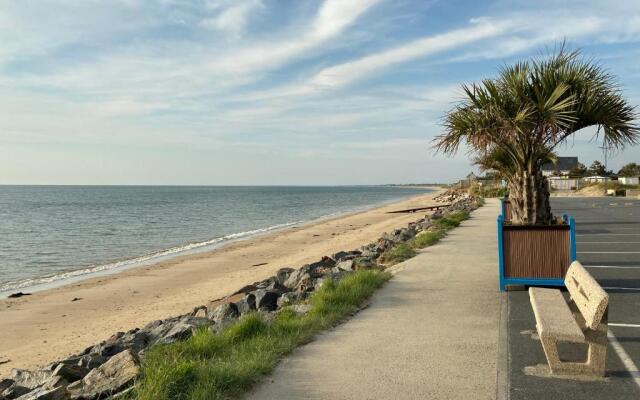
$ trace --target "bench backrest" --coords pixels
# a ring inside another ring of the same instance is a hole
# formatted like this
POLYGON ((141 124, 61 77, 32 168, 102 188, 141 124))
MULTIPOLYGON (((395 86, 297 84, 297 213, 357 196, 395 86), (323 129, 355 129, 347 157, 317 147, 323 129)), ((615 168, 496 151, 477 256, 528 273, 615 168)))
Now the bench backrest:
POLYGON ((571 298, 579 310, 585 320, 586 326, 592 330, 598 327, 608 306, 609 296, 583 266, 580 262, 575 261, 570 265, 565 278, 565 284, 571 296, 571 298))

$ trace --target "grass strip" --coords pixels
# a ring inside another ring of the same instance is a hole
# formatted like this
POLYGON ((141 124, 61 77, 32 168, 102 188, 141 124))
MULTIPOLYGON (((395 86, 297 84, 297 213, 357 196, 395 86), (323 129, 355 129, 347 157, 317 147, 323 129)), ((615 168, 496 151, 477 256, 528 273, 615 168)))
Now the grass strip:
POLYGON ((417 254, 415 250, 407 243, 399 243, 390 249, 384 252, 381 256, 381 261, 387 265, 391 265, 402 262, 409 259, 413 257, 417 254))
POLYGON ((461 222, 469 218, 469 212, 459 211, 450 214, 445 217, 439 219, 434 222, 434 226, 430 230, 422 232, 417 235, 410 241, 406 243, 402 243, 398 244, 386 252, 382 256, 382 261, 390 265, 401 262, 413 257, 417 254, 415 249, 421 249, 432 245, 438 242, 446 235, 446 231, 459 226, 461 222))
POLYGON ((263 315, 256 313, 244 315, 237 322, 218 334, 205 329, 198 331, 188 340, 167 345, 161 345, 151 348, 146 356, 141 377, 131 397, 143 400, 196 399, 226 399, 236 397, 247 390, 264 375, 272 371, 279 360, 298 346, 310 341, 315 334, 336 324, 352 313, 378 288, 391 277, 390 273, 371 270, 361 270, 353 273, 336 282, 329 280, 313 293, 309 300, 311 311, 305 315, 299 315, 289 308, 281 310, 271 324, 266 322, 263 315))
POLYGON ((445 231, 438 229, 422 232, 419 234, 412 240, 411 245, 413 248, 420 249, 430 246, 436 243, 445 236, 445 231))
POLYGON ((470 213, 462 211, 457 211, 435 221, 434 224, 436 227, 446 231, 454 228, 459 226, 461 222, 469 218, 470 213))

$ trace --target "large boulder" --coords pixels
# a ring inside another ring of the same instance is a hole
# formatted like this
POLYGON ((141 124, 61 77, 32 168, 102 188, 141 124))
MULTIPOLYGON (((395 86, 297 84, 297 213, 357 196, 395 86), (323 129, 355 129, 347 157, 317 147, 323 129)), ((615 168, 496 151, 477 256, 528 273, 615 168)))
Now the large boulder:
POLYGON ((290 291, 290 289, 279 282, 279 281, 275 280, 269 284, 265 289, 271 291, 276 292, 280 295, 282 294, 290 291))
MULTIPOLYGON (((68 382, 74 382, 82 379, 89 373, 90 369, 77 365, 71 365, 63 363, 60 363, 55 366, 52 373, 54 377, 58 377, 63 379, 68 382)), ((48 383, 51 385, 51 382, 48 383)))
POLYGON ((7 378, 3 378, 5 379, 0 379, 0 393, 1 393, 8 388, 15 384, 15 382, 13 379, 7 378))
POLYGON ((140 370, 139 361, 136 355, 130 350, 126 350, 110 358, 106 363, 90 372, 80 381, 73 383, 67 387, 72 399, 93 399, 116 393, 130 385, 139 374, 140 370))
POLYGON ((206 318, 208 311, 207 307, 203 305, 200 306, 196 307, 195 307, 192 312, 191 315, 198 318, 206 318))
POLYGON ((149 346, 156 338, 147 331, 136 328, 126 332, 118 332, 105 341, 99 343, 85 350, 85 354, 96 354, 107 358, 119 353, 126 349, 132 349, 137 352, 149 346))
POLYGON ((300 269, 292 272, 284 284, 285 287, 292 290, 298 290, 299 286, 303 283, 307 282, 311 280, 311 275, 304 269, 300 269))
POLYGON ((217 307, 210 311, 207 315, 208 318, 214 321, 216 325, 223 326, 227 325, 235 320, 240 314, 237 306, 233 303, 226 303, 217 306, 217 307))
POLYGON ((340 261, 336 264, 336 268, 339 270, 345 271, 349 271, 353 270, 354 260, 352 259, 345 259, 340 261))
POLYGON ((257 289, 257 288, 254 284, 250 284, 243 287, 237 291, 232 294, 233 295, 242 294, 246 294, 251 292, 257 289))
POLYGON ((14 383, 14 384, 4 390, 0 394, 0 399, 15 399, 32 391, 34 389, 27 388, 14 383))
POLYGON ((277 301, 280 296, 280 293, 270 290, 260 289, 253 292, 255 299, 257 309, 261 311, 273 311, 277 309, 277 301))
POLYGON ((76 365, 85 368, 89 370, 96 368, 101 365, 108 360, 108 357, 103 356, 96 354, 88 354, 86 355, 74 356, 61 362, 70 365, 76 365))
POLYGON ((394 242, 383 237, 383 238, 378 239, 375 245, 375 250, 380 253, 382 253, 387 250, 393 247, 395 244, 394 242))
POLYGON ((53 388, 41 387, 31 391, 30 392, 19 397, 15 400, 67 400, 71 398, 67 390, 64 386, 59 386, 53 388))
POLYGON ((284 285, 284 284, 291 273, 295 271, 295 269, 287 267, 283 268, 280 268, 276 273, 276 280, 279 284, 284 285))
POLYGON ((344 260, 352 259, 360 255, 360 251, 356 250, 352 250, 354 251, 341 251, 336 253, 331 256, 331 258, 337 262, 344 260))
POLYGON ((377 264, 370 259, 370 258, 363 257, 359 257, 354 260, 353 269, 356 270, 370 269, 377 268, 377 264))
POLYGON ((374 259, 378 257, 380 252, 378 252, 376 247, 371 247, 373 248, 369 248, 363 249, 361 256, 362 257, 372 259, 374 259))
POLYGON ((53 376, 53 372, 49 370, 40 370, 32 371, 21 369, 12 369, 10 376, 10 379, 14 381, 14 385, 22 387, 29 389, 34 389, 45 384, 53 376))
POLYGON ((239 313, 243 315, 252 311, 256 310, 256 305, 255 294, 249 293, 244 297, 240 300, 234 303, 236 306, 239 313))
POLYGON ((195 331, 199 328, 211 325, 211 320, 207 318, 200 318, 188 315, 172 323, 169 329, 162 336, 157 342, 165 344, 187 339, 192 336, 195 331))
POLYGON ((126 346, 122 349, 131 349, 139 353, 151 345, 157 343, 171 343, 189 338, 196 329, 213 324, 213 322, 207 318, 193 316, 189 314, 183 316, 170 318, 163 320, 157 320, 150 323, 135 333, 135 335, 138 339, 131 341, 125 341, 126 346))
POLYGON ((301 301, 308 297, 308 292, 288 292, 279 297, 277 301, 277 307, 283 307, 287 305, 301 301))
POLYGON ((318 278, 325 275, 335 266, 336 262, 335 260, 324 255, 320 261, 303 266, 301 269, 308 273, 312 278, 318 278))
POLYGON ((256 289, 266 289, 271 286, 273 286, 273 284, 277 282, 277 278, 276 276, 272 276, 268 278, 258 282, 256 282, 252 285, 254 285, 256 289))

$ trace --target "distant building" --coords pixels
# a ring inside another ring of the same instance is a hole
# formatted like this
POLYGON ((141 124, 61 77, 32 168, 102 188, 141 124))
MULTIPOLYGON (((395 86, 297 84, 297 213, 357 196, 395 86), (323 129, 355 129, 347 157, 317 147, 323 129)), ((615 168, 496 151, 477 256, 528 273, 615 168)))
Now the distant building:
POLYGON ((611 179, 610 177, 600 176, 589 176, 591 177, 587 177, 583 178, 583 180, 589 183, 599 183, 611 181, 611 179))
POLYGON ((618 182, 624 185, 636 185, 640 184, 640 178, 638 177, 619 177, 618 180, 618 182))
POLYGON ((561 175, 569 175, 570 172, 578 166, 578 157, 558 157, 556 163, 547 163, 542 166, 542 174, 545 176, 551 176, 557 173, 561 175))
POLYGON ((580 189, 580 180, 576 178, 569 178, 565 176, 562 177, 552 176, 548 178, 550 188, 554 190, 576 190, 580 189))

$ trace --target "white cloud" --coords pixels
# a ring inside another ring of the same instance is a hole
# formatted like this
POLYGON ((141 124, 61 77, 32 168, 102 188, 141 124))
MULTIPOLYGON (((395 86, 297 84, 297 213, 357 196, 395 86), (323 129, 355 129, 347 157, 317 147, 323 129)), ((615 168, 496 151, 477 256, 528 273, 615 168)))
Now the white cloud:
POLYGON ((244 33, 248 22, 252 13, 256 12, 264 7, 262 0, 237 0, 213 17, 202 20, 200 24, 204 27, 216 29, 225 32, 235 39, 240 38, 244 33))
POLYGON ((308 31, 301 33, 297 32, 289 35, 285 40, 274 43, 258 43, 220 57, 212 57, 209 67, 211 73, 241 74, 245 75, 256 71, 273 69, 286 63, 317 47, 341 33, 365 12, 381 0, 325 0, 318 12, 308 31))
POLYGON ((544 15, 540 14, 512 15, 508 17, 510 27, 508 35, 502 36, 478 49, 473 49, 457 55, 449 60, 449 62, 467 61, 477 59, 496 59, 526 52, 546 46, 553 46, 565 40, 574 41, 587 37, 596 37, 600 40, 610 28, 611 21, 603 17, 597 16, 574 17, 563 14, 545 13, 544 15), (540 29, 540 26, 545 26, 545 29, 540 29))
POLYGON ((487 18, 471 20, 471 26, 414 40, 408 43, 378 52, 367 56, 323 69, 306 81, 290 83, 252 94, 254 100, 269 98, 308 95, 322 93, 329 90, 340 88, 382 72, 395 65, 404 63, 454 49, 471 43, 502 35, 515 25, 510 21, 503 21, 495 22, 487 18))
POLYGON ((377 53, 352 61, 327 68, 321 71, 311 79, 311 84, 315 86, 333 88, 343 86, 364 78, 391 66, 455 48, 468 43, 478 41, 504 33, 509 27, 509 23, 497 22, 484 19, 472 22, 472 27, 460 29, 412 41, 406 44, 377 53))

